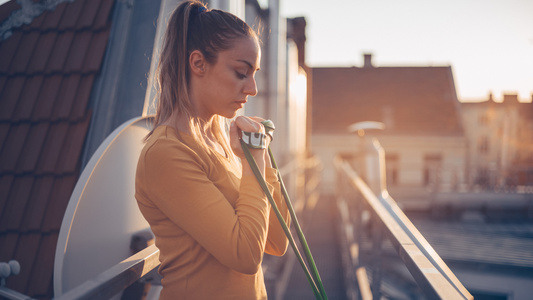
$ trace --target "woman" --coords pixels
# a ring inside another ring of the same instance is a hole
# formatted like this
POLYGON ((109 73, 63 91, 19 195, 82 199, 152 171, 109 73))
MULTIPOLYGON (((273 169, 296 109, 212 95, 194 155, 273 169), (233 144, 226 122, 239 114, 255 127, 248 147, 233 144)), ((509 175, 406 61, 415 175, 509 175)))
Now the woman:
MULTIPOLYGON (((284 255, 288 242, 279 223, 243 154, 239 140, 240 131, 265 133, 259 118, 238 117, 230 123, 229 140, 224 127, 227 118, 234 118, 238 109, 242 108, 248 97, 258 94, 254 76, 259 67, 261 53, 257 36, 246 23, 233 15, 219 10, 208 10, 200 1, 188 1, 179 5, 170 18, 158 69, 159 95, 154 127, 147 137, 147 141, 139 159, 136 176, 136 197, 141 211, 149 223, 156 237, 156 244, 160 251, 162 282, 163 288, 160 299, 267 299, 261 267, 263 254, 284 255)), ((286 221, 290 221, 288 211, 281 199, 276 170, 271 168, 269 157, 264 149, 250 149, 286 221)))

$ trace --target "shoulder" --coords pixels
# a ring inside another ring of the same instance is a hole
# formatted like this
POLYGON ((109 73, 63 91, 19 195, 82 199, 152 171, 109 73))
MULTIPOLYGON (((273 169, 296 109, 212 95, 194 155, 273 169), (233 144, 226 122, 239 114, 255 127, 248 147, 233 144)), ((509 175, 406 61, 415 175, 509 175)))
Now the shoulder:
POLYGON ((157 129, 147 142, 141 153, 141 158, 145 163, 166 164, 170 163, 174 160, 193 160, 197 161, 200 160, 198 149, 194 144, 194 141, 187 136, 183 137, 186 141, 180 139, 173 128, 166 126, 162 126, 157 129))

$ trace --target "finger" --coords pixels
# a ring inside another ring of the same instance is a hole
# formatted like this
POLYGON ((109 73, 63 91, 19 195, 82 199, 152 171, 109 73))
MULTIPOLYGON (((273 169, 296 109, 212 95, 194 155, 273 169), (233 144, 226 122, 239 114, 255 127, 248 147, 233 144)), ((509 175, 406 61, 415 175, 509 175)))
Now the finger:
POLYGON ((256 121, 251 118, 244 116, 240 116, 235 119, 235 120, 237 127, 242 130, 248 132, 259 132, 264 133, 264 127, 261 123, 256 121))
POLYGON ((235 121, 232 121, 230 125, 229 136, 230 134, 230 146, 234 149, 239 149, 237 148, 239 145, 239 131, 235 123, 235 121))
POLYGON ((252 116, 254 117, 248 117, 252 119, 253 119, 253 120, 258 122, 260 123, 264 121, 265 121, 265 119, 257 116, 252 116))

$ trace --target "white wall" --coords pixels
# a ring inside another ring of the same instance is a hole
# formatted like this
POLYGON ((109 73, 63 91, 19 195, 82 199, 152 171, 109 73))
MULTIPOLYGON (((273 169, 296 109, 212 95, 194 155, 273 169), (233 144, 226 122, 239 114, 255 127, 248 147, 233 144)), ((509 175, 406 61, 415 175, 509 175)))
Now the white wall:
MULTIPOLYGON (((430 154, 441 154, 443 167, 440 172, 440 189, 450 189, 454 180, 459 181, 460 184, 466 182, 464 173, 465 163, 466 142, 464 137, 458 136, 380 136, 378 139, 386 154, 396 154, 398 158, 398 186, 405 187, 423 188, 424 156, 430 154)), ((312 141, 312 151, 320 157, 324 166, 323 173, 323 193, 330 194, 334 192, 335 182, 335 173, 333 162, 335 156, 340 153, 355 153, 359 147, 360 139, 356 134, 313 134, 312 141)), ((389 183, 389 188, 393 187, 389 183)))

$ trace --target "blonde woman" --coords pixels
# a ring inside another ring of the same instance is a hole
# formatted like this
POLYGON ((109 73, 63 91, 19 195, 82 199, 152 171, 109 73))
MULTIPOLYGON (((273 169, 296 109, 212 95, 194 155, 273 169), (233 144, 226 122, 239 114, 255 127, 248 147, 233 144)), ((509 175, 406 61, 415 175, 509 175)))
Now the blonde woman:
MULTIPOLYGON (((177 7, 169 21, 158 69, 159 94, 157 111, 153 129, 146 138, 146 144, 139 159, 136 176, 136 197, 141 211, 149 223, 156 237, 156 244, 160 251, 162 282, 163 288, 160 299, 267 299, 261 265, 263 254, 281 255, 285 253, 288 242, 276 217, 242 152, 239 140, 240 131, 265 133, 260 118, 238 117, 231 123, 228 136, 225 129, 226 119, 234 118, 237 112, 257 90, 254 74, 259 70, 261 54, 257 35, 247 24, 232 14, 218 10, 210 10, 199 1, 185 1, 177 7)), ((285 220, 289 223, 289 212, 281 199, 277 171, 271 167, 269 157, 264 149, 250 149, 285 220)))

